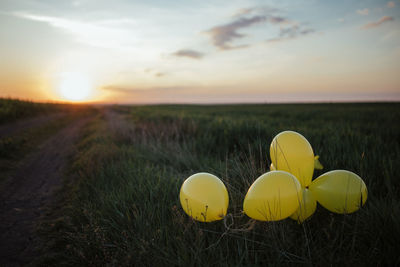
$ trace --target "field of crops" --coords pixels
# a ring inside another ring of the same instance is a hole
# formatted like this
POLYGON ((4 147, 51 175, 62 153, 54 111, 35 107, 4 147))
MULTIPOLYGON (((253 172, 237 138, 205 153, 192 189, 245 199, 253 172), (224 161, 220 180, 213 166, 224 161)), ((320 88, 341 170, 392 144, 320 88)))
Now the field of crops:
POLYGON ((48 240, 45 255, 39 262, 85 265, 143 265, 147 266, 170 265, 192 266, 227 265, 290 265, 295 263, 318 265, 385 265, 400 264, 398 246, 400 239, 400 173, 398 167, 400 160, 400 104, 299 104, 295 105, 231 105, 209 106, 180 105, 148 106, 116 106, 107 109, 99 107, 97 117, 85 129, 66 177, 74 177, 73 182, 67 182, 60 195, 59 206, 55 206, 57 216, 42 223, 40 230, 43 238, 48 240), (248 189, 255 179, 267 171, 270 163, 269 147, 273 137, 283 130, 293 130, 301 133, 308 139, 325 169, 314 172, 314 179, 324 172, 336 169, 350 170, 362 177, 368 188, 367 204, 355 213, 347 215, 334 214, 319 206, 311 218, 302 224, 289 219, 277 222, 257 222, 243 214, 243 200, 248 189), (227 216, 224 220, 210 223, 194 222, 181 208, 178 197, 181 184, 187 177, 198 172, 208 172, 220 177, 227 187, 230 201, 227 216))

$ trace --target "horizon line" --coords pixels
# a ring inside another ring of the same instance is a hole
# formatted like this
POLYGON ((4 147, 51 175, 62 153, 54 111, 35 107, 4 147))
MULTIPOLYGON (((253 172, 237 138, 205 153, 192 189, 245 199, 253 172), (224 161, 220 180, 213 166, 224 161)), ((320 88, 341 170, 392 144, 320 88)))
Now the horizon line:
POLYGON ((35 100, 27 98, 1 97, 0 99, 3 99, 21 101, 37 103, 50 104, 62 104, 85 105, 123 105, 121 106, 128 105, 144 106, 159 105, 197 105, 201 106, 214 105, 256 105, 279 104, 353 104, 364 104, 362 103, 369 104, 379 103, 386 104, 384 103, 391 104, 400 103, 400 99, 363 99, 355 100, 357 99, 345 100, 325 100, 321 99, 315 100, 298 100, 300 101, 293 100, 271 101, 247 101, 239 102, 241 101, 213 102, 206 102, 186 101, 166 102, 168 101, 150 102, 136 102, 100 101, 77 101, 47 100, 35 100))

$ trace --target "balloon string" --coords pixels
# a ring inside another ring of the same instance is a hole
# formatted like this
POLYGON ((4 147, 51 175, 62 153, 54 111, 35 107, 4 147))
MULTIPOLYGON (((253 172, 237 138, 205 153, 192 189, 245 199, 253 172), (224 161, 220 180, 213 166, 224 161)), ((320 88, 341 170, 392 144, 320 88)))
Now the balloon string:
POLYGON ((231 227, 232 227, 234 223, 233 217, 234 216, 230 213, 226 215, 223 220, 225 228, 226 228, 226 231, 225 232, 229 231, 231 227), (229 225, 227 223, 227 219, 230 218, 231 220, 231 221, 229 225))
POLYGON ((230 229, 234 224, 233 215, 230 213, 229 213, 223 218, 223 222, 226 230, 223 232, 216 242, 212 244, 206 248, 204 249, 207 250, 214 247, 218 245, 222 239, 230 230, 230 229), (231 220, 230 224, 227 224, 227 219, 230 218, 231 220))
POLYGON ((218 239, 218 240, 206 248, 204 249, 207 250, 216 246, 217 246, 225 235, 229 234, 229 232, 234 233, 246 232, 251 231, 255 226, 256 222, 257 221, 252 219, 246 223, 244 228, 236 228, 238 229, 231 228, 234 224, 234 217, 243 217, 241 216, 234 216, 233 214, 229 213, 223 218, 224 227, 225 225, 225 230, 218 239), (228 221, 230 218, 230 222, 228 225, 228 221))

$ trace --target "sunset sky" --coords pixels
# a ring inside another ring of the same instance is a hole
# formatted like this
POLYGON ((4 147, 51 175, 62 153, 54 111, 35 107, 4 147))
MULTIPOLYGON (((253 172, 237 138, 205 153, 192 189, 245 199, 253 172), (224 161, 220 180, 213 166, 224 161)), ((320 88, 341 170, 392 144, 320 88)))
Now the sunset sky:
POLYGON ((90 0, 60 1, 46 0, 0 0, 0 96, 45 101, 91 101, 111 103, 205 103, 343 101, 400 101, 400 1, 359 0, 319 1, 315 0, 283 1, 232 0, 228 1, 156 0, 141 1, 125 0, 106 1, 90 0))

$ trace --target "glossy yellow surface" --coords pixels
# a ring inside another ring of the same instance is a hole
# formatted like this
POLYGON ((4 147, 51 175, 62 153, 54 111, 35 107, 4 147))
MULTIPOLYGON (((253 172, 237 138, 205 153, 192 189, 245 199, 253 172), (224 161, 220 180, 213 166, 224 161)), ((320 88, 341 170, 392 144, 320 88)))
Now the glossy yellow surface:
POLYGON ((278 134, 272 141, 270 147, 270 154, 271 160, 276 170, 281 170, 286 171, 294 175, 300 182, 303 187, 308 186, 311 182, 314 169, 314 155, 312 147, 305 137, 298 133, 293 131, 285 131, 278 134))
POLYGON ((317 205, 316 199, 315 198, 310 190, 306 188, 301 189, 303 190, 303 196, 302 201, 298 209, 290 217, 291 219, 296 220, 300 223, 304 222, 307 219, 313 215, 316 209, 317 205))
POLYGON ((364 205, 367 199, 367 188, 363 180, 356 174, 352 172, 344 170, 336 170, 323 174, 312 182, 309 188, 317 200, 322 206, 331 211, 336 213, 345 214, 355 212, 363 205, 364 205))
POLYGON ((206 222, 210 222, 223 219, 226 215, 229 202, 229 198, 227 190, 223 182, 217 176, 207 173, 197 173, 186 179, 182 185, 180 192, 180 202, 186 214, 187 214, 197 221, 206 222))
POLYGON ((270 171, 275 171, 276 170, 272 162, 270 165, 270 171))
POLYGON ((243 207, 245 214, 254 219, 262 221, 276 221, 284 219, 288 217, 296 211, 302 198, 302 192, 300 183, 294 176, 287 172, 281 171, 271 171, 261 176, 252 184, 247 193, 244 200, 243 207))
MULTIPOLYGON (((321 170, 323 169, 323 165, 321 164, 319 160, 319 156, 315 156, 314 159, 314 169, 321 170)), ((271 170, 269 171, 273 171, 276 170, 275 165, 274 167, 273 163, 271 163, 269 169, 271 170)))

